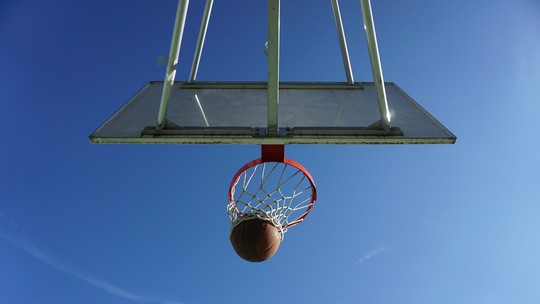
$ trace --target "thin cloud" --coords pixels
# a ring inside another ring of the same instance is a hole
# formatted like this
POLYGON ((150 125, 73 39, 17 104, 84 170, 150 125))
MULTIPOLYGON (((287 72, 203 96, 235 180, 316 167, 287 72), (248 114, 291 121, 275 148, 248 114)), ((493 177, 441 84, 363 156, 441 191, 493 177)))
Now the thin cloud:
MULTIPOLYGON (((70 266, 53 257, 53 255, 40 248, 39 248, 25 238, 20 237, 0 231, 0 239, 3 239, 37 259, 54 268, 68 274, 92 285, 108 293, 140 304, 147 303, 170 304, 182 304, 181 302, 160 300, 153 298, 141 296, 121 288, 99 278, 76 269, 72 266, 70 266)), ((11 221, 0 211, 0 218, 8 223, 15 228, 20 229, 16 224, 11 221)))
POLYGON ((354 263, 353 262, 353 266, 355 266, 365 262, 370 259, 382 253, 383 252, 389 250, 385 247, 381 247, 379 248, 371 251, 365 255, 363 256, 354 263))
POLYGON ((0 210, 0 220, 2 220, 8 224, 12 227, 17 229, 18 230, 22 230, 16 223, 12 221, 0 210))

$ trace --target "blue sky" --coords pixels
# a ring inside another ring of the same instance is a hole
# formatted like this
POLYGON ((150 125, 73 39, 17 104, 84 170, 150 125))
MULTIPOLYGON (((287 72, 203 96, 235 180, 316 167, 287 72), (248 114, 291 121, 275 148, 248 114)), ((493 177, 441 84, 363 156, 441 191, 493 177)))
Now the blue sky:
MULTIPOLYGON (((305 222, 289 230, 277 254, 266 263, 252 264, 237 258, 228 241, 229 224, 225 211, 228 183, 238 168, 259 154, 257 146, 135 145, 90 145, 88 135, 149 80, 162 80, 165 67, 154 64, 158 56, 167 55, 177 1, 21 1, 3 0, 0 4, 0 192, 0 303, 253 303, 296 302, 305 303, 540 303, 540 138, 536 131, 540 110, 540 3, 532 0, 484 1, 372 0, 385 79, 399 85, 459 137, 456 145, 378 146, 287 146, 287 156, 301 162, 313 175, 319 191, 318 202, 305 222)), ((216 1, 199 72, 199 80, 265 80, 266 1, 216 1)), ((345 81, 330 2, 299 0, 282 3, 282 80, 321 81, 345 81)), ((360 14, 360 1, 340 1, 356 81, 372 81, 360 14)), ((187 79, 204 1, 191 0, 177 80, 187 79)))

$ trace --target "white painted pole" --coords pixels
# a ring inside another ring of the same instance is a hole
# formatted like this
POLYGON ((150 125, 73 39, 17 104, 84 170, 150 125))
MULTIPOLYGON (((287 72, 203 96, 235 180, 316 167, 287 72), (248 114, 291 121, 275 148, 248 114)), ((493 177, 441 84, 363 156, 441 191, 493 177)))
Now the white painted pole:
POLYGON ((207 0, 204 12, 200 30, 197 42, 195 54, 188 82, 194 82, 196 78, 198 71, 201 56, 204 45, 206 35, 208 27, 210 17, 214 0, 207 0))
POLYGON ((381 118, 381 126, 385 129, 389 129, 391 119, 389 111, 382 70, 374 24, 370 0, 360 0, 362 9, 364 27, 366 34, 367 41, 371 64, 374 81, 377 91, 377 96, 381 118))
POLYGON ((160 105, 158 116, 157 129, 163 129, 166 125, 166 115, 170 92, 171 87, 174 83, 177 67, 180 49, 183 35, 189 0, 179 0, 176 16, 172 39, 164 83, 160 105))
POLYGON ((267 79, 268 87, 268 98, 267 100, 268 104, 267 117, 268 121, 267 130, 267 134, 272 136, 278 134, 278 115, 279 93, 279 68, 280 46, 280 0, 268 0, 268 81, 267 79))
POLYGON ((334 17, 339 38, 342 56, 346 76, 348 84, 353 84, 354 80, 351 66, 350 61, 346 39, 343 26, 338 0, 331 0, 334 17))

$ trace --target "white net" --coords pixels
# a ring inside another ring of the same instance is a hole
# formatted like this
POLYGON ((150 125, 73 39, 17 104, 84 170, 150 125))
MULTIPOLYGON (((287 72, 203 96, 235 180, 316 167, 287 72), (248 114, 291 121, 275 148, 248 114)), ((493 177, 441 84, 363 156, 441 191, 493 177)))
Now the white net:
POLYGON ((284 233, 290 227, 302 221, 310 210, 314 201, 314 186, 308 176, 300 169, 290 164, 278 162, 267 162, 252 166, 243 171, 233 183, 230 190, 230 201, 227 207, 227 212, 233 228, 242 221, 256 217, 269 220, 284 233))

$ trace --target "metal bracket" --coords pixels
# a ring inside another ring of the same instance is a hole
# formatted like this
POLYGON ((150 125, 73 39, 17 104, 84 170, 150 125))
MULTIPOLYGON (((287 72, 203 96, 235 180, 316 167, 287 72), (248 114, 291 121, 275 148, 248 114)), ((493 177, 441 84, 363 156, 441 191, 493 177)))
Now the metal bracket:
POLYGON ((283 145, 269 145, 263 144, 265 145, 261 145, 261 159, 265 162, 284 162, 285 158, 284 156, 285 150, 285 146, 283 145))
POLYGON ((256 137, 283 137, 292 136, 292 128, 286 127, 288 128, 278 128, 278 130, 277 134, 272 134, 268 132, 268 128, 264 128, 257 127, 253 128, 253 136, 256 137))
POLYGON ((355 137, 368 137, 373 136, 378 137, 382 136, 403 137, 403 131, 398 127, 392 127, 388 129, 380 128, 374 128, 370 126, 368 127, 344 127, 340 128, 330 127, 297 127, 292 129, 291 136, 313 136, 330 135, 333 137, 337 137, 341 136, 348 137, 354 136, 355 137))
POLYGON ((374 136, 378 137, 383 136, 402 137, 403 133, 399 127, 393 127, 389 129, 380 128, 376 123, 366 127, 344 127, 340 128, 332 127, 314 127, 278 128, 278 134, 274 135, 267 132, 267 128, 256 127, 252 128, 248 127, 179 127, 177 126, 164 129, 160 129, 154 126, 145 127, 141 134, 141 137, 159 137, 163 136, 167 137, 182 136, 238 136, 258 138, 286 138, 310 136, 355 137, 367 137, 374 136))
POLYGON ((179 136, 238 136, 255 137, 254 130, 248 127, 176 127, 172 128, 160 129, 155 126, 146 126, 141 133, 141 137, 149 137, 172 136, 170 137, 179 136))

